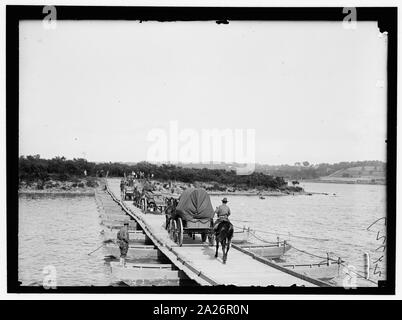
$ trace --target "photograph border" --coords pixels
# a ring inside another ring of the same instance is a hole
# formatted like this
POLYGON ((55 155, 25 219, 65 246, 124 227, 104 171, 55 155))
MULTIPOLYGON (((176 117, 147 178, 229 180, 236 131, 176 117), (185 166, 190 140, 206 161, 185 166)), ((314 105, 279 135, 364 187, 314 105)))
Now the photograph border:
MULTIPOLYGON (((363 288, 347 289, 340 287, 319 288, 291 287, 246 287, 224 286, 166 287, 85 287, 78 286, 47 289, 41 287, 21 286, 18 280, 18 180, 19 136, 19 21, 24 20, 43 20, 46 14, 42 13, 44 6, 34 5, 6 5, 6 146, 7 222, 7 293, 124 293, 153 294, 157 293, 198 294, 370 294, 395 294, 396 220, 396 177, 397 103, 397 7, 356 7, 357 16, 355 21, 377 21, 380 32, 388 32, 387 73, 387 122, 386 205, 387 211, 386 234, 386 281, 381 281, 378 288, 363 288)), ((57 10, 57 20, 130 20, 166 22, 171 21, 214 21, 218 24, 227 24, 231 21, 344 21, 343 7, 154 7, 132 6, 126 7, 104 6, 55 6, 57 10)))

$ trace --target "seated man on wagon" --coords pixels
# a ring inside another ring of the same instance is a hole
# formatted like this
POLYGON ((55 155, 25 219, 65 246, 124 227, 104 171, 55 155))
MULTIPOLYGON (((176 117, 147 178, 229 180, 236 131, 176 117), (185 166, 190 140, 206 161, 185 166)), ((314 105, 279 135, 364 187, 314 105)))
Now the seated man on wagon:
POLYGON ((215 213, 217 215, 217 219, 214 223, 213 227, 213 231, 217 231, 216 230, 220 222, 225 221, 229 221, 228 217, 229 217, 231 213, 230 209, 227 205, 228 200, 227 199, 226 197, 222 199, 222 205, 216 208, 215 213))

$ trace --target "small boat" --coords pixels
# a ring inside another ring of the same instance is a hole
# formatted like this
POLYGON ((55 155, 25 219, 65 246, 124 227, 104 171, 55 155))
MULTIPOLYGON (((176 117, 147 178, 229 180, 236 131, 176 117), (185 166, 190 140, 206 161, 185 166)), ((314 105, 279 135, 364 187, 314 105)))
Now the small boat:
POLYGON ((104 214, 100 215, 100 217, 102 220, 103 221, 112 221, 121 222, 130 221, 130 217, 127 215, 118 215, 114 214, 114 215, 107 214, 104 214))
POLYGON ((231 242, 237 244, 244 243, 248 242, 250 234, 248 230, 246 229, 245 229, 241 231, 234 231, 233 237, 231 242))
POLYGON ((324 263, 309 264, 287 265, 282 265, 282 266, 290 269, 300 274, 313 278, 321 280, 330 280, 335 278, 339 276, 341 271, 342 266, 339 262, 324 263))
MULTIPOLYGON (((144 241, 144 243, 146 239, 146 235, 142 232, 144 231, 135 231, 129 230, 129 236, 130 242, 137 243, 140 241, 144 241)), ((106 228, 101 231, 101 235, 102 235, 104 240, 106 241, 111 240, 116 240, 118 231, 117 229, 112 230, 108 228, 106 228)))
POLYGON ((183 272, 179 270, 173 270, 173 264, 148 264, 130 263, 126 263, 125 266, 121 266, 119 262, 110 262, 112 276, 130 285, 143 285, 148 282, 151 283, 156 282, 161 282, 161 286, 164 283, 169 282, 170 285, 172 281, 176 281, 178 286, 180 279, 185 278, 185 276, 183 272))
MULTIPOLYGON (((113 228, 120 228, 123 226, 125 221, 106 220, 105 221, 104 219, 101 223, 103 226, 113 228)), ((129 228, 136 228, 137 226, 137 224, 135 220, 129 220, 129 228)))
POLYGON ((290 245, 285 241, 278 244, 239 244, 239 247, 252 253, 269 259, 278 259, 284 255, 287 251, 291 249, 291 245, 290 245))
MULTIPOLYGON (((153 245, 135 245, 129 244, 129 247, 126 258, 130 260, 139 259, 165 259, 165 256, 153 245)), ((107 254, 105 255, 117 258, 121 257, 120 256, 120 249, 118 245, 114 243, 110 242, 105 244, 104 248, 107 254)))

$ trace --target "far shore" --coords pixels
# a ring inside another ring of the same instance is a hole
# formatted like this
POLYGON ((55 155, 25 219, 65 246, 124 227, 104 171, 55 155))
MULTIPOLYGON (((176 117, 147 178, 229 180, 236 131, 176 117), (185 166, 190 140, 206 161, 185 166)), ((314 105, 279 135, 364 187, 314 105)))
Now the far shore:
POLYGON ((95 189, 100 186, 100 179, 93 177, 83 177, 79 178, 75 177, 65 180, 61 181, 57 179, 51 179, 44 181, 39 179, 28 181, 20 181, 18 193, 20 195, 67 195, 65 196, 73 195, 71 196, 77 195, 90 196, 95 194, 95 189))
MULTIPOLYGON (((212 196, 246 196, 273 197, 295 195, 312 195, 312 193, 306 192, 301 188, 271 189, 264 189, 258 190, 254 188, 247 189, 243 187, 239 188, 223 184, 198 182, 191 183, 175 182, 170 182, 155 180, 148 180, 154 191, 169 194, 173 190, 179 194, 184 190, 190 187, 195 187, 204 188, 212 196), (218 189, 213 188, 214 184, 218 189)), ((100 187, 103 178, 86 177, 78 178, 76 177, 65 181, 61 181, 56 179, 52 179, 45 181, 39 180, 34 180, 29 182, 25 181, 20 182, 18 193, 20 195, 94 195, 96 187, 100 187)), ((109 178, 122 179, 118 177, 111 177, 109 178)))
POLYGON ((212 196, 219 196, 217 195, 224 196, 250 196, 271 197, 276 197, 294 195, 309 195, 316 194, 318 193, 304 192, 306 191, 294 192, 289 192, 267 191, 260 192, 244 191, 227 192, 223 191, 209 191, 208 194, 212 196))
POLYGON ((309 183, 322 183, 341 184, 347 184, 366 185, 386 185, 386 183, 372 182, 367 181, 367 182, 358 181, 352 180, 327 180, 313 179, 309 180, 307 179, 305 180, 300 180, 300 183, 306 182, 309 183))
MULTIPOLYGON (((96 188, 100 187, 102 178, 86 178, 88 177, 69 181, 63 181, 51 180, 44 182, 38 181, 27 183, 23 182, 19 185, 18 195, 49 195, 72 196, 94 196, 96 188)), ((272 190, 266 189, 258 190, 254 188, 247 189, 241 188, 239 189, 221 184, 217 186, 222 190, 212 189, 212 183, 206 183, 196 182, 192 183, 174 182, 174 190, 180 193, 185 189, 191 187, 200 187, 206 189, 209 195, 214 196, 248 196, 264 198, 269 197, 295 196, 300 195, 310 196, 319 194, 328 195, 328 193, 308 192, 301 188, 289 187, 285 189, 276 189, 272 190)), ((153 186, 155 192, 170 193, 171 189, 166 187, 168 182, 154 180, 148 180, 153 186)))
POLYGON ((94 189, 90 190, 89 189, 83 190, 70 190, 68 191, 55 188, 51 188, 53 189, 40 190, 24 189, 18 191, 19 196, 20 195, 48 195, 75 196, 92 196, 96 193, 94 189))
MULTIPOLYGON (((19 190, 18 193, 20 195, 62 195, 91 196, 95 194, 95 188, 89 189, 65 190, 58 188, 50 188, 45 190, 23 189, 19 190)), ((318 193, 304 192, 287 192, 269 191, 265 191, 261 193, 249 191, 223 192, 225 191, 208 191, 208 194, 212 196, 248 196, 271 197, 276 197, 294 195, 309 195, 316 194, 318 193)))

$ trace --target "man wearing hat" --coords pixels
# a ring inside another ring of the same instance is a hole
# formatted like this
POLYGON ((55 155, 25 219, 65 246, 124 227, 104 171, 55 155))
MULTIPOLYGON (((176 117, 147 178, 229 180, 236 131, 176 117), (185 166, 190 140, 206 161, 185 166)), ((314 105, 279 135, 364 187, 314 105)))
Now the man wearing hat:
POLYGON ((117 234, 117 238, 120 250, 120 265, 124 267, 125 265, 125 261, 129 246, 129 234, 128 230, 129 222, 125 221, 123 226, 120 229, 117 234))
POLYGON ((222 205, 216 208, 215 213, 217 215, 217 219, 215 222, 213 227, 214 231, 218 228, 217 227, 221 221, 228 221, 228 217, 229 217, 231 213, 230 209, 227 205, 228 200, 227 199, 226 197, 222 199, 222 205))

